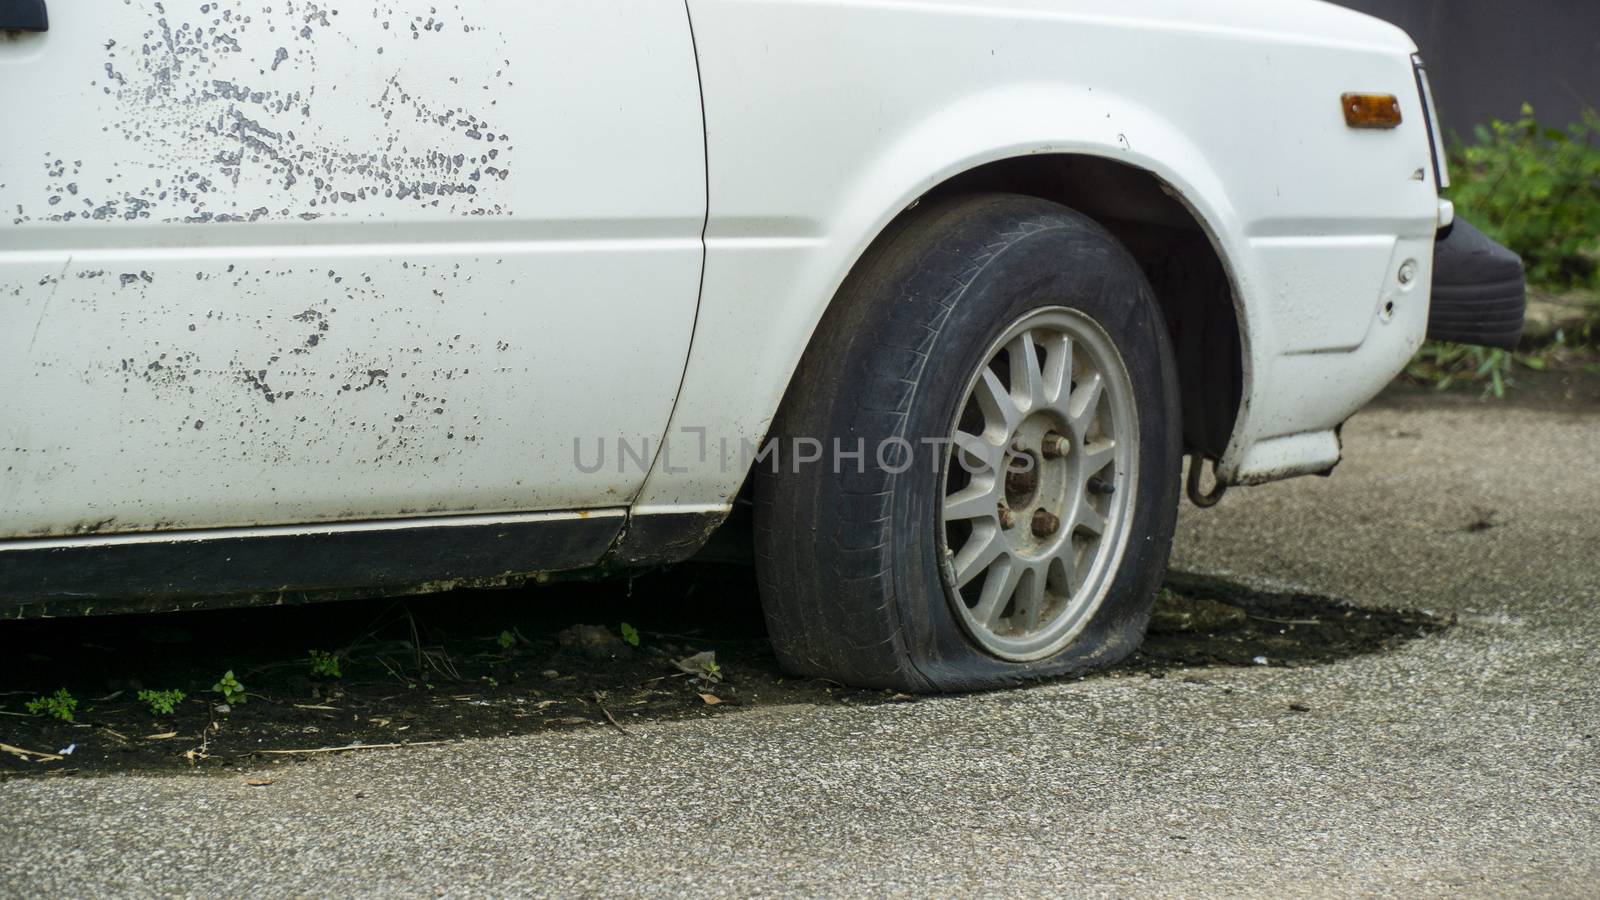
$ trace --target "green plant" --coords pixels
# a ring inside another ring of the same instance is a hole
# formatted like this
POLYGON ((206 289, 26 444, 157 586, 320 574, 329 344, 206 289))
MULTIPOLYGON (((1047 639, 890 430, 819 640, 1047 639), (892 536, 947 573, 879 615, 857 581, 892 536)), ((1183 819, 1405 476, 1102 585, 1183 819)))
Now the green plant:
POLYGON ((46 695, 27 702, 24 706, 30 714, 47 716, 65 722, 74 722, 74 713, 78 706, 78 702, 64 686, 51 695, 46 695))
POLYGON ((232 670, 228 670, 211 689, 222 694, 224 702, 231 706, 245 703, 247 698, 244 686, 236 678, 232 670))
POLYGON ((497 638, 498 645, 504 650, 509 650, 516 644, 516 638, 512 631, 508 630, 503 630, 497 638))
POLYGON ((1503 398, 1506 385, 1512 381, 1510 374, 1513 362, 1511 355, 1503 350, 1438 342, 1430 342, 1423 347, 1407 368, 1407 376, 1445 391, 1458 381, 1475 382, 1488 380, 1484 394, 1503 398))
POLYGON ((1461 215, 1522 256, 1531 282, 1556 287, 1600 287, 1600 114, 1591 108, 1565 130, 1540 126, 1531 107, 1525 104, 1516 122, 1493 121, 1476 129, 1477 144, 1453 149, 1452 170, 1454 185, 1449 193, 1461 215))
POLYGON ((631 646, 638 647, 640 643, 640 637, 639 633, 633 626, 626 622, 622 622, 619 629, 622 639, 631 646))
POLYGON ((147 690, 138 691, 137 699, 149 706, 152 715, 169 715, 173 713, 176 705, 187 698, 183 691, 174 689, 161 691, 147 690))
POLYGON ((311 662, 311 675, 336 679, 342 677, 339 654, 314 649, 309 651, 311 662))
POLYGON ((1503 398, 1508 387, 1514 384, 1513 372, 1517 366, 1533 370, 1544 370, 1547 364, 1543 355, 1528 353, 1513 353, 1499 349, 1429 341, 1407 367, 1406 375, 1414 380, 1445 390, 1458 383, 1484 383, 1484 396, 1503 398))

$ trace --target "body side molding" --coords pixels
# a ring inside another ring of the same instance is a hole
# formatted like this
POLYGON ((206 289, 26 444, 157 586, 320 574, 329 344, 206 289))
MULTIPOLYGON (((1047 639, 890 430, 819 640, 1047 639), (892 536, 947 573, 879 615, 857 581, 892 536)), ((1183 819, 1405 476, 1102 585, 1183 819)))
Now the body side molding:
POLYGON ((415 593, 457 586, 517 584, 538 573, 583 568, 597 562, 620 532, 625 516, 621 509, 581 513, 461 516, 333 524, 0 542, 0 618, 186 609, 310 601, 364 595, 415 593))

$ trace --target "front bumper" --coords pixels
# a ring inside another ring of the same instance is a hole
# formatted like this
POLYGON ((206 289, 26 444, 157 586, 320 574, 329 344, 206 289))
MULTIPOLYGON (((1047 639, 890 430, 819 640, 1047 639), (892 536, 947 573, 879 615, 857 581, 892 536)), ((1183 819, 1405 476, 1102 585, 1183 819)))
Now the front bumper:
POLYGON ((1525 270, 1519 256, 1496 242, 1459 217, 1435 243, 1433 284, 1427 333, 1428 339, 1512 350, 1516 349, 1522 333, 1526 306, 1525 270))

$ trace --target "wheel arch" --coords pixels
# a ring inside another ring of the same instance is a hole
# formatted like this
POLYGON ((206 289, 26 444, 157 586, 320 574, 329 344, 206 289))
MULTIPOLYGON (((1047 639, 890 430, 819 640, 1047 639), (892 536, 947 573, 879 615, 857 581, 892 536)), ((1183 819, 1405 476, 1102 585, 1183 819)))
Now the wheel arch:
MULTIPOLYGON (((1180 192, 1154 172, 1105 156, 1082 153, 1037 153, 1003 158, 970 168, 939 183, 925 193, 917 205, 957 194, 976 192, 1015 193, 1054 201, 1094 219, 1119 239, 1140 264, 1165 314, 1179 359, 1186 449, 1219 460, 1226 450, 1240 412, 1247 363, 1243 313, 1234 275, 1212 229, 1180 192)), ((916 204, 883 229, 887 233, 901 217, 916 213, 916 204)))
MULTIPOLYGON (((668 432, 669 442, 699 440, 707 425, 723 428, 734 444, 763 441, 822 318, 873 245, 926 200, 964 191, 1006 191, 1057 201, 1097 220, 1128 245, 1149 276, 1164 310, 1184 331, 1177 336, 1186 389, 1183 399, 1188 444, 1211 458, 1222 457, 1247 410, 1251 368, 1251 318, 1243 290, 1244 229, 1212 164, 1178 128, 1135 103, 1064 85, 1016 85, 955 100, 911 130, 885 136, 851 166, 815 183, 828 191, 805 210, 781 217, 742 197, 719 206, 714 155, 705 283, 689 365, 668 432)), ((749 467, 731 473, 715 459, 684 465, 676 454, 672 471, 659 459, 631 508, 635 516, 701 511, 725 514, 738 497, 749 467)))

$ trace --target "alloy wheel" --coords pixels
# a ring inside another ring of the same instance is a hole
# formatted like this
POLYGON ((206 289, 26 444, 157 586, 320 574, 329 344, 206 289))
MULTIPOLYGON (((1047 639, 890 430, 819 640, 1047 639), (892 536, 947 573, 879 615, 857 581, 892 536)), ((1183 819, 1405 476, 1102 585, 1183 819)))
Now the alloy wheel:
POLYGON ((1062 306, 1031 311, 1000 334, 970 380, 951 433, 939 519, 941 569, 947 595, 965 630, 985 651, 1006 660, 1025 661, 1049 657, 1071 642, 1107 594, 1128 538, 1128 523, 1137 492, 1138 426, 1131 381, 1121 356, 1102 328, 1086 315, 1062 306))

